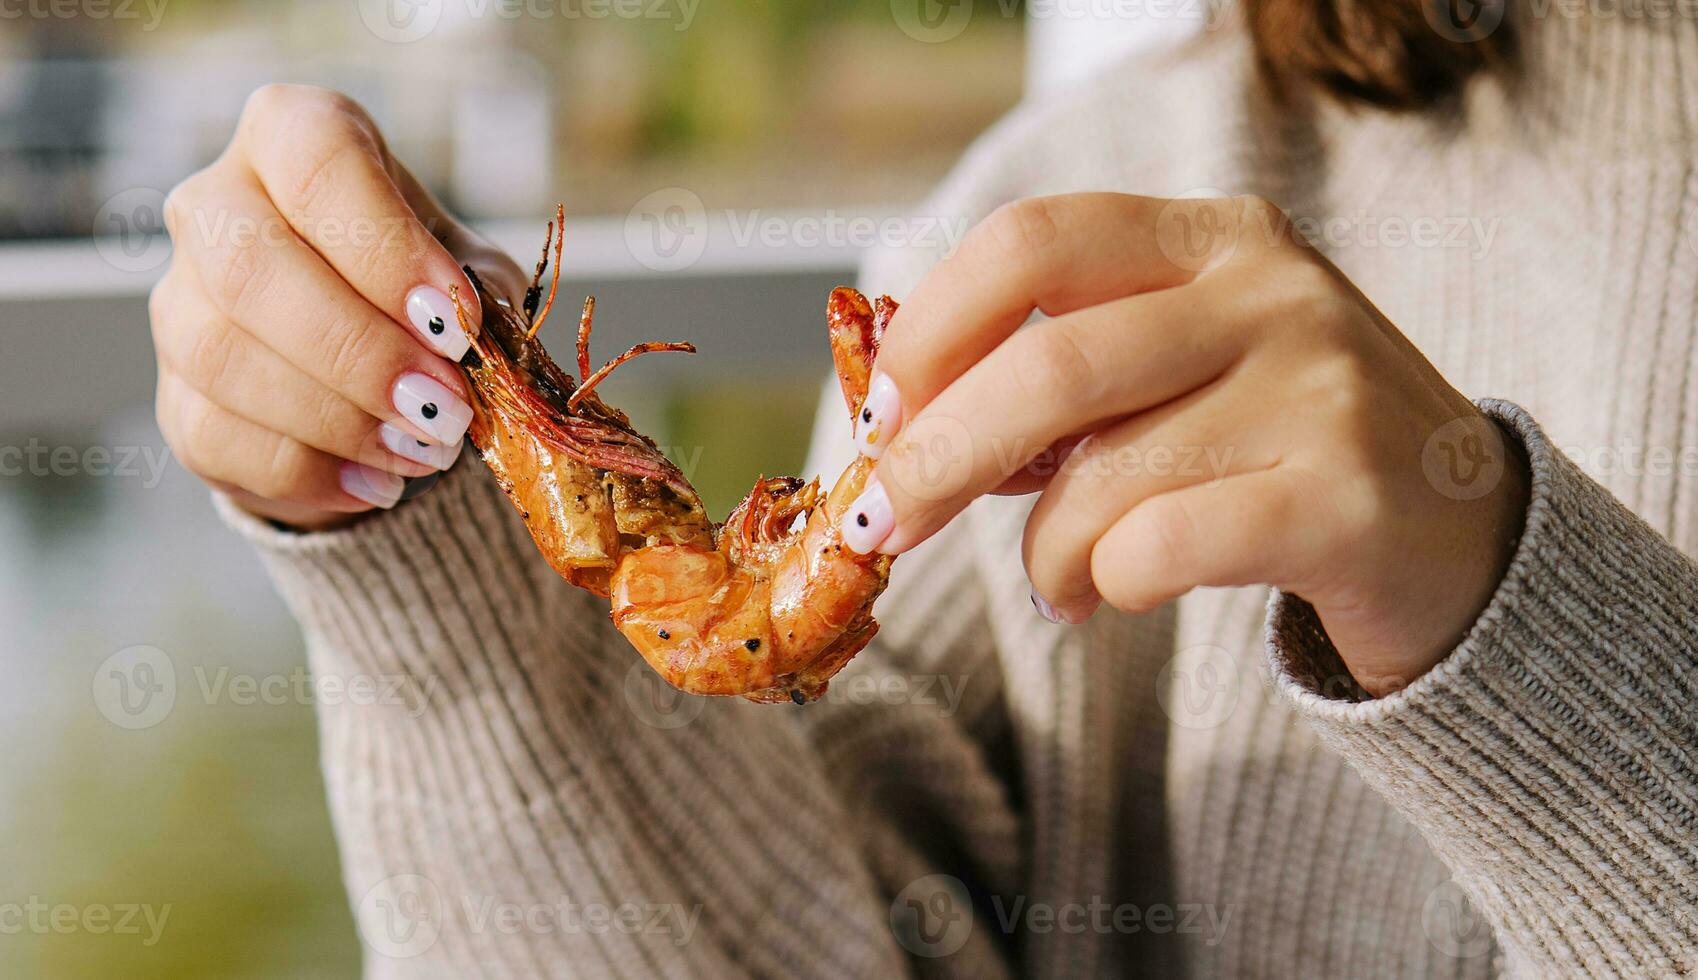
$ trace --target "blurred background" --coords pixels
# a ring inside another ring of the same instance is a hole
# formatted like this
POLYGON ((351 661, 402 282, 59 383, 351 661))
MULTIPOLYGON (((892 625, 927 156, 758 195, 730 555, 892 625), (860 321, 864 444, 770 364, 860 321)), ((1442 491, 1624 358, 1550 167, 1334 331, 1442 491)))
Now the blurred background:
POLYGON ((1105 0, 820 0, 0 0, 0 624, 0 854, 0 977, 354 977, 361 953, 339 881, 298 634, 249 551, 215 521, 204 489, 171 461, 152 420, 153 369, 144 298, 170 256, 158 213, 165 192, 220 151, 248 92, 269 81, 307 81, 348 91, 373 112, 398 154, 452 207, 528 262, 557 199, 569 208, 563 301, 598 295, 598 359, 639 339, 694 339, 700 357, 644 359, 604 390, 678 459, 721 516, 759 474, 796 471, 828 359, 821 315, 828 288, 849 280, 879 221, 917 203, 973 137, 1032 90, 1064 94, 1105 57, 1184 34, 1192 24, 1122 17, 1105 0), (176 692, 138 713, 113 669, 176 692))

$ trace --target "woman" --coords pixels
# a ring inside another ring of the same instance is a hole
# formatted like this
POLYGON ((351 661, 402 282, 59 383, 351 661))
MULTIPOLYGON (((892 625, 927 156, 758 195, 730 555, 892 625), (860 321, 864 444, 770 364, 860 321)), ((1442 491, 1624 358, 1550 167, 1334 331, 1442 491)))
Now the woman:
MULTIPOLYGON (((1176 55, 1122 65, 1062 103, 1022 107, 972 150, 923 213, 979 222, 954 255, 888 250, 871 259, 865 285, 903 298, 853 444, 880 459, 877 483, 856 506, 850 544, 908 553, 878 611, 886 629, 818 704, 796 712, 715 700, 663 718, 626 694, 645 677, 599 604, 549 572, 481 467, 462 462, 422 497, 402 503, 403 481, 451 466, 467 418, 445 285, 466 260, 517 296, 522 273, 438 209, 347 99, 281 86, 254 95, 226 155, 171 196, 176 260, 153 297, 161 424, 182 460, 220 491, 225 516, 258 547, 303 625, 320 674, 429 681, 429 704, 324 707, 324 768, 372 976, 684 975, 1670 975, 1698 968, 1698 727, 1691 706, 1698 678, 1698 441, 1691 177, 1698 33, 1677 14, 1548 6, 1485 9, 1469 29, 1396 3, 1256 0, 1242 21, 1176 55), (209 210, 279 231, 252 243, 205 239, 209 210), (395 231, 381 245, 330 232, 355 218, 395 231)), ((827 422, 823 447, 849 445, 827 422)))

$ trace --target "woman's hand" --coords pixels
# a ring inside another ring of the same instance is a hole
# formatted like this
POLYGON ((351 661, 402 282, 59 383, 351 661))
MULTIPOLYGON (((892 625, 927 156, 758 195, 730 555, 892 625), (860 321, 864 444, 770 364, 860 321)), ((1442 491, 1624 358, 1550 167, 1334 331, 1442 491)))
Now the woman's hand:
POLYGON ((304 528, 333 527, 371 509, 392 507, 403 496, 403 478, 430 475, 452 464, 471 416, 464 385, 453 363, 468 347, 445 290, 454 283, 478 323, 478 302, 460 268, 462 260, 486 272, 510 295, 521 295, 525 278, 512 262, 449 217, 387 149, 371 119, 348 98, 320 88, 272 85, 250 97, 231 143, 217 161, 176 188, 167 199, 166 220, 175 245, 173 261, 149 300, 159 371, 156 408, 161 431, 184 466, 255 514, 304 528))
POLYGON ((1043 491, 1025 527, 1023 555, 1039 611, 1057 621, 1080 622, 1102 601, 1128 611, 1146 611, 1197 586, 1274 585, 1310 600, 1357 681, 1378 696, 1421 676, 1460 640, 1499 584, 1517 540, 1528 494, 1525 462, 1511 456, 1498 429, 1444 379, 1326 259, 1291 235, 1279 209, 1255 199, 1169 201, 1113 194, 1079 194, 1015 202, 985 220, 907 297, 885 337, 855 437, 862 452, 880 458, 876 480, 851 509, 843 531, 852 548, 899 553, 920 544, 980 494, 1043 491), (1021 331, 1033 309, 1051 317, 1021 331))

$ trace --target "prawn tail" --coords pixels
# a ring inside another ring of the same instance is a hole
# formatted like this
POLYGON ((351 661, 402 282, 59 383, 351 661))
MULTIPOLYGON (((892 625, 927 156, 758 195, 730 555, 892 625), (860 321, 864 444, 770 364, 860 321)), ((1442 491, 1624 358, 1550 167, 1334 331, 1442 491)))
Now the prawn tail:
POLYGON ((881 296, 874 305, 860 292, 850 287, 836 287, 829 296, 827 314, 829 337, 836 371, 850 415, 859 411, 867 393, 870 376, 883 334, 899 304, 889 297, 881 296))

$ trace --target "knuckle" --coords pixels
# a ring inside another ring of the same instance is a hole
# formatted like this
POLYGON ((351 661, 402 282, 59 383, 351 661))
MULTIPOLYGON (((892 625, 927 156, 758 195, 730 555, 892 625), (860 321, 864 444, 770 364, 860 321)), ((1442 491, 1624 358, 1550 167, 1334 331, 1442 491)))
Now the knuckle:
POLYGON ((182 332, 181 347, 176 367, 185 381, 202 392, 210 392, 216 388, 230 366, 235 348, 233 335, 229 330, 214 324, 208 324, 182 332))
POLYGON ((1016 200, 999 206, 983 223, 985 234, 997 252, 1010 257, 1021 258, 1050 247, 1059 236, 1059 228, 1053 198, 1035 197, 1016 200))
POLYGON ((1241 221, 1247 224, 1264 222, 1270 219, 1276 220, 1285 218, 1285 212, 1276 204, 1261 196, 1253 194, 1235 195, 1231 200, 1236 207, 1241 221))
POLYGON ((322 390, 310 400, 303 413, 307 432, 313 434, 308 443, 356 450, 358 445, 356 426, 352 424, 343 402, 331 392, 322 390))
POLYGON ((279 436, 271 440, 268 453, 263 456, 255 470, 247 479, 246 486, 252 492, 271 500, 295 501, 307 496, 308 476, 304 448, 298 442, 279 436))
POLYGON ((363 152, 363 147, 345 138, 339 133, 332 133, 304 145, 295 165, 290 170, 283 199, 285 207, 298 219, 323 210, 329 197, 338 189, 339 183, 336 177, 349 153, 363 152))
POLYGON ((188 227, 189 215, 193 207, 192 202, 199 187, 199 182, 203 179, 200 174, 194 174, 180 182, 167 193, 163 206, 162 214, 167 231, 175 243, 180 241, 183 230, 188 227))
POLYGON ((1015 389, 1024 401, 1031 402, 1038 399, 1053 399, 1064 391, 1069 398, 1089 400, 1093 397, 1095 369, 1076 328, 1066 321, 1052 320, 1028 332, 1033 339, 1021 356, 1014 358, 1015 389))
POLYGON ((334 390, 346 393, 358 390, 376 363, 367 344, 368 333, 362 320, 346 311, 338 311, 331 319, 325 331, 322 343, 321 362, 327 384, 334 390))
MULTIPOLYGON (((219 453, 227 434, 224 412, 210 401, 198 398, 184 399, 176 414, 179 441, 178 452, 190 460, 200 460, 219 453)), ((196 471, 201 472, 205 467, 199 467, 196 471)))
POLYGON ((254 241, 225 248, 218 260, 211 288, 220 307, 233 316, 259 302, 270 288, 275 271, 273 264, 267 261, 264 248, 254 241))
POLYGON ((269 83, 260 87, 249 95, 240 118, 247 124, 263 126, 284 120, 292 120, 299 113, 331 115, 336 114, 365 118, 364 110, 352 99, 340 92, 319 86, 293 83, 269 83))

